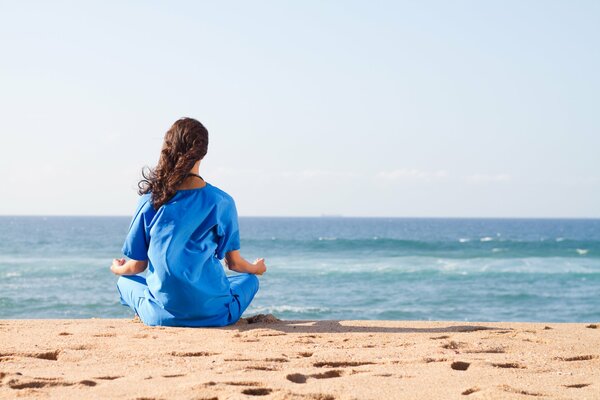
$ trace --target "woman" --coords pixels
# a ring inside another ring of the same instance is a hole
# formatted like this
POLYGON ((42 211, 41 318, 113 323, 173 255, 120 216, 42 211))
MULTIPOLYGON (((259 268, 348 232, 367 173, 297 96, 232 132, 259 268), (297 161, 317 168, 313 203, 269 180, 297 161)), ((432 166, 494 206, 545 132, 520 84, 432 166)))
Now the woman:
POLYGON ((130 260, 114 259, 110 271, 121 276, 117 282, 122 304, 130 306, 145 324, 173 326, 223 326, 235 323, 251 302, 259 287, 257 276, 267 271, 263 258, 250 263, 239 254, 240 243, 236 206, 231 196, 205 181, 199 174, 200 163, 207 151, 209 133, 200 122, 190 118, 181 118, 166 133, 158 164, 154 169, 142 172, 143 179, 138 184, 141 196, 123 247, 123 252, 130 260), (228 268, 241 274, 227 277, 220 262, 224 258, 228 268), (135 275, 147 270, 146 277, 135 275))

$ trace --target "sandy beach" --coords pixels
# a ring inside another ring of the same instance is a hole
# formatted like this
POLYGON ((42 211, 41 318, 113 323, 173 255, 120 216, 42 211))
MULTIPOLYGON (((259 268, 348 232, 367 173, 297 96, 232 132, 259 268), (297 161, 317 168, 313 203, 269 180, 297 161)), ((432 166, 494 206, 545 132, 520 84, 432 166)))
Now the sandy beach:
POLYGON ((242 321, 235 326, 203 329, 148 327, 139 322, 123 319, 90 319, 86 320, 0 320, 0 398, 88 398, 165 399, 305 399, 322 400, 345 399, 446 399, 450 398, 521 399, 543 398, 560 399, 600 399, 600 327, 595 324, 563 323, 480 323, 401 321, 242 321))

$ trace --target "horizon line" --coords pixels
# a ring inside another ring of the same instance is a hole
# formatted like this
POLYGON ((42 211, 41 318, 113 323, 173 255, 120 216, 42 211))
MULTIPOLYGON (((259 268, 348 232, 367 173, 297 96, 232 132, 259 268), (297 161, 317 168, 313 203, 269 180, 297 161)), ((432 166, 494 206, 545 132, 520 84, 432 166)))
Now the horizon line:
MULTIPOLYGON (((364 219, 368 218, 377 219, 474 219, 519 220, 600 220, 600 216, 540 216, 375 216, 353 215, 323 214, 321 215, 239 215, 240 218, 310 218, 333 219, 340 219, 349 218, 364 219)), ((83 214, 0 214, 0 218, 11 217, 29 217, 58 218, 62 217, 79 218, 119 218, 132 217, 132 215, 126 214, 105 214, 101 215, 83 214)))

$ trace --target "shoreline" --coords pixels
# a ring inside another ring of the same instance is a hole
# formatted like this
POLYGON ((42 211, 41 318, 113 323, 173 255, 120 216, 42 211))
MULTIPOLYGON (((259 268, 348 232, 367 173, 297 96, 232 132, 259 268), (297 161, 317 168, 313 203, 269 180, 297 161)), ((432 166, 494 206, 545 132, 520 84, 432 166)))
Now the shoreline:
POLYGON ((600 325, 587 323, 421 321, 389 321, 369 320, 347 321, 323 320, 276 321, 260 318, 254 324, 251 317, 235 325, 221 328, 189 328, 149 327, 129 319, 35 319, 0 320, 0 398, 25 397, 29 398, 224 399, 302 399, 325 400, 343 399, 544 398, 560 399, 579 398, 600 398, 600 325))

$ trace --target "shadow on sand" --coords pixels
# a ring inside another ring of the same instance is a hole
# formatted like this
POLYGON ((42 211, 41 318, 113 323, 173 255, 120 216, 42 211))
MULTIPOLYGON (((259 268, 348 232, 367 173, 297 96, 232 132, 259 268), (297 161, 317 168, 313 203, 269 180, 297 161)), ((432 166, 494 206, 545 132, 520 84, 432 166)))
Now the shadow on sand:
MULTIPOLYGON (((446 326, 443 321, 436 321, 435 324, 441 324, 445 326, 417 328, 419 327, 401 327, 385 326, 391 323, 388 321, 368 321, 369 326, 362 325, 363 321, 316 320, 279 320, 271 315, 261 315, 243 319, 234 325, 224 328, 229 330, 248 331, 255 329, 268 329, 278 331, 285 333, 440 333, 463 332, 472 332, 484 330, 499 330, 506 331, 512 329, 490 326, 486 326, 473 324, 469 325, 453 325, 453 322, 448 322, 446 326), (377 326, 378 322, 381 322, 381 326, 377 326)), ((406 321, 398 321, 398 323, 404 324, 411 323, 406 321)), ((422 321, 414 321, 418 324, 422 321)))

